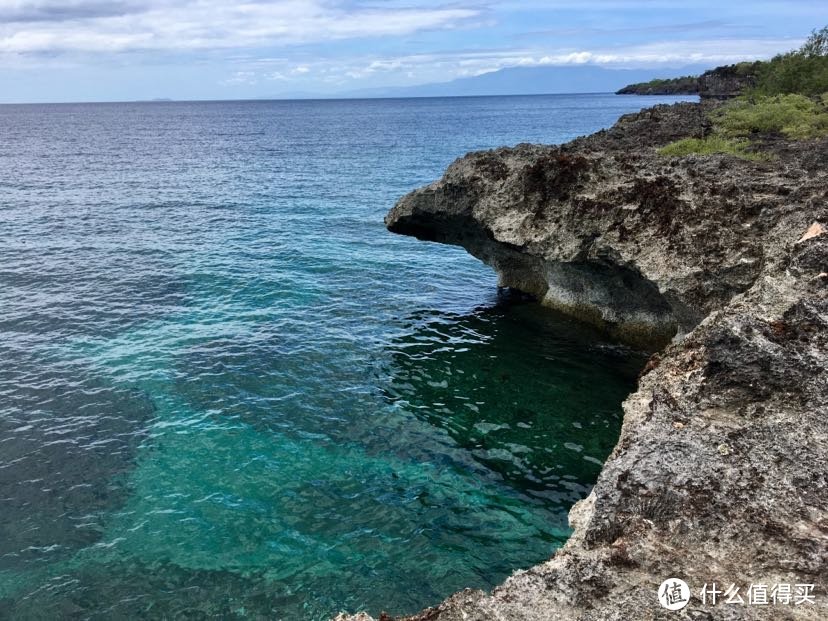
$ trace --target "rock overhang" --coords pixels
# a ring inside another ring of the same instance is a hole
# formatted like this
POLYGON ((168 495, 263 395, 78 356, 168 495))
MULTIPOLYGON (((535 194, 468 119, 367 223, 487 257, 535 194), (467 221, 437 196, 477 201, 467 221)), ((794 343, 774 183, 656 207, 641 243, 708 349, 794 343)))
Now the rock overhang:
POLYGON ((682 104, 623 117, 612 129, 557 147, 529 145, 468 155, 451 165, 443 179, 402 199, 385 219, 390 231, 461 246, 496 269, 501 283, 528 291, 549 305, 568 301, 570 314, 607 323, 644 314, 650 338, 656 326, 665 326, 660 352, 651 358, 634 393, 625 400, 622 434, 590 497, 576 504, 569 515, 575 534, 548 562, 516 574, 490 594, 465 590, 410 620, 656 618, 660 611, 654 591, 665 577, 680 576, 695 588, 684 618, 828 618, 828 471, 828 234, 828 140, 774 144, 776 162, 746 162, 727 156, 663 158, 655 150, 671 140, 705 132, 704 105, 682 104), (813 608, 711 608, 699 599, 698 588, 708 581, 746 586, 752 582, 817 585, 819 601, 813 608), (668 339, 673 327, 681 339, 668 339))

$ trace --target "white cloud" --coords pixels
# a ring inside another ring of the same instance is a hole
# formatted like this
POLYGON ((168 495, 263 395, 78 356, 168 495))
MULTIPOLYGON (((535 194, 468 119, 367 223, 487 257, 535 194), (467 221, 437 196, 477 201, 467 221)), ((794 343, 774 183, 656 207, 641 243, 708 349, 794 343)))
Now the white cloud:
POLYGON ((264 79, 283 81, 287 90, 302 83, 313 86, 313 82, 301 82, 310 76, 318 83, 343 87, 408 85, 445 81, 461 77, 471 77, 510 67, 527 67, 551 65, 574 65, 593 64, 609 67, 625 68, 640 67, 677 67, 690 64, 717 65, 772 56, 779 52, 798 47, 802 41, 798 39, 711 39, 699 41, 678 40, 620 47, 583 50, 522 48, 415 54, 387 57, 360 57, 308 60, 297 66, 286 59, 256 59, 244 68, 254 67, 264 79), (299 66, 308 71, 297 72, 299 66))
MULTIPOLYGON (((26 70, 63 65, 81 67, 151 65, 211 66, 210 83, 268 88, 313 90, 331 85, 350 87, 428 83, 481 74, 508 67, 591 63, 612 67, 676 66, 694 63, 715 65, 768 56, 799 46, 799 40, 748 38, 764 31, 742 28, 734 38, 712 38, 728 28, 714 28, 716 21, 672 22, 666 17, 655 26, 630 17, 608 20, 602 14, 599 28, 576 27, 547 13, 555 8, 599 9, 684 7, 684 3, 662 0, 506 0, 497 4, 489 0, 0 0, 0 67, 26 70), (394 38, 393 49, 416 51, 397 55, 366 51, 387 49, 375 41, 332 45, 339 40, 394 38), (535 6, 540 17, 532 22, 509 23, 509 10, 524 14, 535 6), (482 45, 488 41, 515 46, 507 49, 454 50, 455 45, 482 45), (467 29, 462 38, 449 34, 418 36, 425 31, 467 29), (640 42, 611 47, 611 40, 640 42), (539 31, 522 35, 517 30, 529 27, 539 31), (706 36, 707 40, 689 40, 696 36, 706 36), (434 51, 435 45, 448 51, 434 51)), ((750 9, 769 10, 761 0, 750 9)))
POLYGON ((225 85, 254 85, 258 82, 256 72, 244 71, 239 71, 234 73, 231 77, 224 81, 225 85))
POLYGON ((698 63, 723 64, 769 57, 777 53, 798 47, 802 43, 802 39, 717 39, 705 40, 658 42, 619 48, 588 51, 581 51, 545 56, 537 60, 538 64, 551 65, 592 63, 604 65, 647 65, 688 63, 698 63))
POLYGON ((136 50, 195 50, 267 47, 355 38, 406 35, 425 30, 452 27, 479 14, 478 9, 457 7, 412 8, 398 7, 348 7, 342 2, 326 2, 322 0, 245 0, 238 2, 223 0, 151 0, 140 5, 134 2, 105 3, 98 0, 78 0, 62 3, 51 0, 0 0, 0 52, 13 53, 98 52, 116 52, 136 50))
POLYGON ((473 76, 510 67, 593 64, 610 67, 675 66, 690 64, 707 64, 711 66, 769 57, 779 52, 799 47, 802 39, 715 39, 717 40, 670 41, 620 47, 585 50, 560 50, 526 49, 475 51, 440 54, 420 54, 378 59, 355 59, 348 63, 326 63, 327 70, 334 70, 353 79, 363 79, 379 71, 395 71, 409 79, 423 77, 432 80, 437 72, 440 80, 448 80, 456 77, 473 76))

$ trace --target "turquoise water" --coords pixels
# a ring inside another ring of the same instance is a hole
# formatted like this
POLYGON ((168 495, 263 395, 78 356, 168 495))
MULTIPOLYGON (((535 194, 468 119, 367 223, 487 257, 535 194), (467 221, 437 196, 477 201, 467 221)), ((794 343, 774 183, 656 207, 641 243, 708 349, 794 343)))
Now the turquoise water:
POLYGON ((498 296, 493 275, 462 251, 394 236, 384 230, 381 218, 399 195, 440 175, 449 161, 468 150, 521 142, 558 142, 611 124, 619 115, 653 103, 655 98, 600 96, 536 97, 326 102, 162 103, 1 107, 0 112, 0 285, 0 618, 218 618, 322 619, 342 609, 411 613, 465 586, 490 588, 512 572, 547 558, 567 537, 566 514, 573 502, 587 494, 620 431, 620 403, 632 386, 643 358, 530 303, 498 296))

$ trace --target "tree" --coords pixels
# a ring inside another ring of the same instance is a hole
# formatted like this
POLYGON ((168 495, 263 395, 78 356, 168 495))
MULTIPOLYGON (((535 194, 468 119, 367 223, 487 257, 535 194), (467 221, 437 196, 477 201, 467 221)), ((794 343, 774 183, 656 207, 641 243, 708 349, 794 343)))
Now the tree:
POLYGON ((814 30, 803 45, 798 50, 779 55, 760 66, 755 92, 759 95, 771 95, 795 93, 810 96, 817 96, 828 91, 828 25, 818 30, 814 30))
POLYGON ((819 30, 813 30, 811 34, 799 50, 803 55, 810 57, 821 57, 828 56, 828 25, 819 30))

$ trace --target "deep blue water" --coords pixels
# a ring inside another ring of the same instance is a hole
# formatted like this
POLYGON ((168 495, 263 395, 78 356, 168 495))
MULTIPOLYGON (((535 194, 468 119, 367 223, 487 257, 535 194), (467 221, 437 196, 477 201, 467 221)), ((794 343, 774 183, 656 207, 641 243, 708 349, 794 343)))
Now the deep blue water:
POLYGON ((581 96, 294 102, 233 102, 1 106, 0 116, 0 619, 247 618, 321 619, 342 609, 411 613, 465 586, 491 588, 512 571, 546 559, 568 537, 566 514, 572 503, 587 494, 620 429, 620 403, 631 388, 642 358, 536 306, 498 298, 493 274, 462 251, 390 235, 381 219, 400 195, 439 176, 452 160, 470 150, 524 142, 560 142, 610 125, 620 116, 664 98, 581 96))

